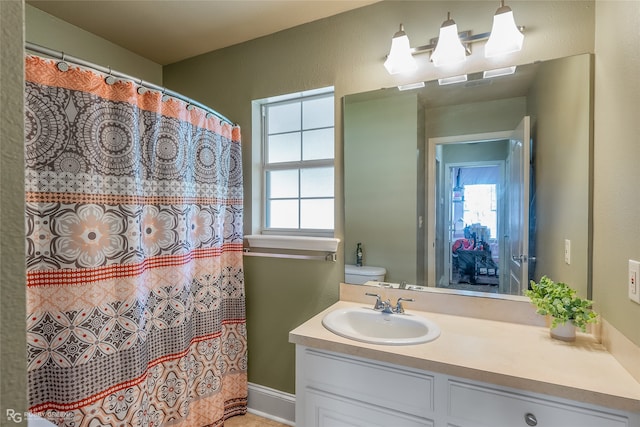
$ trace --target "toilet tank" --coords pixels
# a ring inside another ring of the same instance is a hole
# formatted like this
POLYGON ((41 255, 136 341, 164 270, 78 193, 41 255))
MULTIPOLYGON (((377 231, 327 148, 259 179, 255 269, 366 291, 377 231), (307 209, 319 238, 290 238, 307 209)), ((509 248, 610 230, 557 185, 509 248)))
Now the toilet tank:
POLYGON ((359 267, 355 265, 345 264, 345 283, 354 284, 363 284, 369 281, 384 281, 386 273, 386 269, 382 267, 366 266, 359 267))

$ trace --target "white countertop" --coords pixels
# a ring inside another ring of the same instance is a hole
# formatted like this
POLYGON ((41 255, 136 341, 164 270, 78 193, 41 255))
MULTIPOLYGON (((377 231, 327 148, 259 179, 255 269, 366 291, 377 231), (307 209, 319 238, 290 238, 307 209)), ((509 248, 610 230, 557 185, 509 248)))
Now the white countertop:
POLYGON ((416 345, 394 346, 367 344, 341 337, 324 328, 321 321, 325 314, 334 309, 352 307, 371 307, 371 305, 356 302, 340 301, 290 332, 289 337, 290 342, 311 347, 471 379, 628 411, 640 413, 640 384, 631 375, 592 335, 579 333, 575 342, 567 343, 550 338, 548 327, 535 326, 406 309, 407 314, 423 316, 437 323, 442 331, 440 337, 434 341, 416 345))

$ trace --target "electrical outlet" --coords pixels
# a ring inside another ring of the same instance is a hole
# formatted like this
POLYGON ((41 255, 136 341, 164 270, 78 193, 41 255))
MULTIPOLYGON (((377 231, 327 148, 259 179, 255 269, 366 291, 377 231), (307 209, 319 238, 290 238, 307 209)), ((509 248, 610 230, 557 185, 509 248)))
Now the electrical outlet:
POLYGON ((564 255, 564 259, 565 263, 569 265, 571 262, 571 242, 569 239, 565 239, 564 255))
POLYGON ((631 300, 639 304, 640 304, 640 283, 637 282, 640 280, 640 262, 632 260, 629 260, 628 265, 628 295, 631 300))

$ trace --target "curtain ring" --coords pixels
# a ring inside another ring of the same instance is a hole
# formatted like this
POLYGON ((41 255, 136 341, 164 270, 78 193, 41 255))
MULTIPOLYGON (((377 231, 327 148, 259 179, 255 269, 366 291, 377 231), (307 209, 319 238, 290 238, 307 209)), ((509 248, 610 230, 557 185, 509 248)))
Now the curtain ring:
POLYGON ((143 86, 143 81, 144 80, 140 79, 138 85, 140 86, 137 88, 137 92, 139 95, 143 95, 147 92, 147 88, 143 86))
POLYGON ((56 65, 59 71, 64 72, 68 71, 69 69, 69 65, 66 63, 65 58, 65 53, 63 52, 61 52, 62 57, 61 60, 56 65))
POLYGON ((112 70, 110 66, 109 67, 109 75, 105 78, 105 82, 109 85, 113 85, 118 80, 112 74, 112 70))

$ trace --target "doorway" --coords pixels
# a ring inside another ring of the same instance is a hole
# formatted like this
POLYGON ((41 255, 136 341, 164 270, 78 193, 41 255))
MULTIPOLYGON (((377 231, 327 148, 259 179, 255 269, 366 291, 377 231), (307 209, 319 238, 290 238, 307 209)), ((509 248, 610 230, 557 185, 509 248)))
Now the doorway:
MULTIPOLYGON (((500 281, 500 265, 503 252, 498 235, 504 221, 504 209, 500 202, 499 195, 503 193, 505 169, 504 161, 447 163, 444 184, 447 207, 444 217, 448 219, 444 228, 448 234, 445 239, 443 259, 445 259, 443 277, 438 281, 441 287, 464 290, 474 290, 486 292, 498 292, 500 281)), ((485 146, 489 150, 493 147, 485 146)))
POLYGON ((521 295, 527 288, 532 270, 529 265, 533 258, 529 234, 535 235, 535 231, 530 230, 531 200, 530 186, 533 166, 530 160, 530 118, 526 115, 514 130, 431 138, 427 142, 428 151, 427 164, 427 264, 425 274, 430 286, 506 294, 521 295), (465 238, 465 227, 470 237, 474 232, 477 239, 493 235, 483 227, 496 229, 495 242, 487 241, 491 254, 486 253, 484 243, 480 248, 483 253, 475 252, 467 254, 473 257, 474 269, 470 270, 473 278, 463 278, 467 283, 454 283, 454 267, 460 267, 459 259, 454 261, 453 249, 462 228, 462 238, 465 238), (499 180, 492 182, 469 182, 465 190, 462 180, 456 189, 459 168, 461 178, 466 167, 476 167, 498 165, 501 171, 499 180), (465 216, 463 207, 460 213, 453 203, 461 203, 464 207, 464 197, 473 197, 475 207, 493 203, 491 191, 495 192, 496 225, 489 226, 489 216, 473 212, 472 205, 468 204, 469 213, 465 216), (497 264, 498 285, 478 283, 478 276, 493 267, 491 260, 497 264), (471 187, 477 184, 495 184, 495 187, 471 187))
POLYGON ((430 138, 428 142, 429 158, 432 166, 428 166, 428 217, 434 219, 428 222, 428 282, 437 287, 495 293, 504 293, 506 289, 508 266, 506 259, 508 255, 505 237, 508 220, 506 195, 508 191, 507 172, 511 131, 470 135, 463 135, 452 137, 430 138), (460 240, 472 238, 474 242, 454 252, 454 245, 462 246, 460 240))

